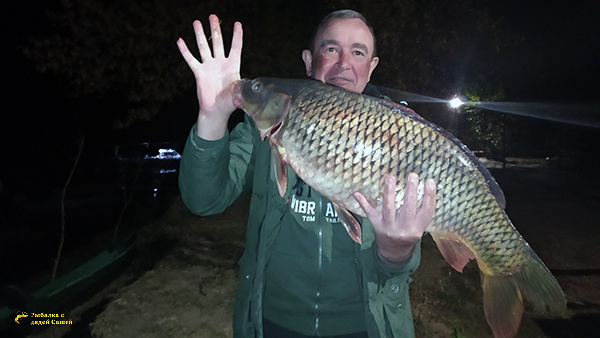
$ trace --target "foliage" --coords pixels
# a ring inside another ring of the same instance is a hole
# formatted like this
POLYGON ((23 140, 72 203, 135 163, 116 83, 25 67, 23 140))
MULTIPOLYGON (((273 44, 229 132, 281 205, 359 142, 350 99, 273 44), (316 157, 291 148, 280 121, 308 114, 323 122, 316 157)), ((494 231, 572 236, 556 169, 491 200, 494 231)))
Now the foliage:
POLYGON ((32 39, 25 49, 26 55, 33 60, 40 71, 55 73, 66 77, 71 85, 71 94, 77 97, 88 96, 117 98, 124 102, 122 112, 117 113, 117 126, 125 127, 136 121, 150 119, 159 112, 166 103, 180 96, 194 85, 191 73, 177 50, 175 42, 179 36, 183 36, 193 52, 195 43, 191 23, 195 19, 200 19, 206 26, 209 13, 217 13, 222 21, 223 37, 230 39, 233 22, 240 19, 244 26, 244 49, 242 63, 242 76, 249 77, 269 75, 283 77, 305 77, 300 55, 311 31, 324 14, 336 9, 352 8, 363 13, 373 26, 377 37, 379 54, 382 60, 374 75, 373 82, 439 97, 457 89, 464 82, 468 82, 471 72, 484 72, 483 68, 471 64, 483 52, 493 54, 505 45, 507 40, 502 35, 501 23, 487 15, 484 2, 472 0, 460 2, 419 1, 411 0, 370 2, 342 0, 319 1, 313 0, 286 2, 272 0, 256 1, 233 1, 207 0, 200 3, 190 0, 163 1, 159 0, 130 0, 114 1, 92 0, 61 0, 59 9, 50 14, 54 26, 47 35, 32 39))
MULTIPOLYGON (((471 148, 481 150, 487 153, 498 154, 505 153, 507 118, 511 118, 502 113, 480 109, 475 105, 464 105, 463 112, 466 116, 467 126, 471 138, 463 141, 469 144, 471 148)), ((469 102, 489 102, 500 101, 503 97, 503 93, 500 89, 495 89, 476 87, 467 90, 465 94, 469 102)))
POLYGON ((189 75, 175 45, 178 34, 188 29, 192 19, 189 6, 182 6, 178 3, 172 4, 159 0, 141 1, 130 0, 118 1, 87 0, 81 1, 61 0, 61 10, 50 13, 51 19, 57 29, 49 36, 33 39, 25 50, 25 54, 36 62, 38 71, 58 73, 67 77, 71 85, 71 94, 76 97, 93 95, 101 97, 109 96, 126 99, 128 112, 117 121, 118 126, 128 126, 132 121, 149 119, 158 112, 161 104, 171 99, 182 92, 182 78, 189 75))

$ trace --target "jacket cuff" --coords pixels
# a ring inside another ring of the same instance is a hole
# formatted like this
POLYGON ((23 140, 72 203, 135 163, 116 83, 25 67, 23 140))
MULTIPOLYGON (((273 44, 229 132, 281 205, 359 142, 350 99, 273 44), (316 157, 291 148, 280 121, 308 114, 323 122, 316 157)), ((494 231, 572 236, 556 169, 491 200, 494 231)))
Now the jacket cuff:
POLYGON ((421 240, 416 244, 411 257, 409 261, 401 264, 395 265, 382 261, 377 252, 376 246, 374 252, 377 269, 381 272, 387 275, 391 276, 403 274, 411 274, 415 272, 418 267, 420 263, 421 255, 420 257, 421 244, 421 240))
POLYGON ((220 139, 216 140, 206 140, 197 135, 197 124, 194 124, 190 132, 188 140, 191 145, 197 150, 204 152, 208 152, 212 154, 218 153, 228 144, 229 136, 229 130, 226 130, 226 134, 220 139))

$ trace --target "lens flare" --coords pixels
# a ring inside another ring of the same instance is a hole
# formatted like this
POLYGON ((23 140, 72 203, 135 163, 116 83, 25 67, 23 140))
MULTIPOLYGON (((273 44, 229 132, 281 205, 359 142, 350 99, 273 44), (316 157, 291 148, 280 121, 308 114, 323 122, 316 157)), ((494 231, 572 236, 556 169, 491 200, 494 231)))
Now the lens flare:
POLYGON ((452 108, 457 108, 464 104, 464 103, 460 98, 456 97, 448 101, 449 106, 452 108))
POLYGON ((564 103, 556 102, 552 103, 540 102, 495 102, 467 101, 465 97, 461 98, 457 97, 451 100, 445 100, 429 96, 391 89, 387 87, 377 86, 383 94, 389 97, 396 102, 403 101, 410 103, 444 103, 455 109, 463 105, 476 108, 492 111, 496 111, 508 114, 528 117, 594 128, 600 128, 600 102, 576 103, 564 103))

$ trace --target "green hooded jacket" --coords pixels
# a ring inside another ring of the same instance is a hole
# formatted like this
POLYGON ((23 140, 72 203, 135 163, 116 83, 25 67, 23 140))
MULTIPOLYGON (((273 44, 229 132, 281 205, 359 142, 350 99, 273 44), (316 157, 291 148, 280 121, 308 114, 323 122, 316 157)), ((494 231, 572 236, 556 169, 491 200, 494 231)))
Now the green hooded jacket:
MULTIPOLYGON (((222 139, 213 141, 202 140, 196 133, 196 125, 192 128, 186 143, 180 166, 179 185, 184 203, 196 215, 209 215, 221 213, 241 196, 252 192, 246 236, 245 252, 239 261, 240 279, 236 300, 233 325, 235 337, 262 337, 263 309, 262 310, 267 265, 272 254, 281 225, 281 220, 288 209, 291 191, 291 185, 282 199, 279 194, 272 165, 271 149, 267 140, 262 141, 253 122, 245 116, 245 121, 237 125, 231 133, 227 133, 222 139)), ((365 320, 369 337, 414 337, 414 331, 409 296, 410 276, 420 264, 420 245, 417 246, 410 261, 400 266, 388 266, 378 258, 372 225, 366 218, 356 217, 362 226, 362 245, 354 245, 356 272, 362 284, 365 320)))

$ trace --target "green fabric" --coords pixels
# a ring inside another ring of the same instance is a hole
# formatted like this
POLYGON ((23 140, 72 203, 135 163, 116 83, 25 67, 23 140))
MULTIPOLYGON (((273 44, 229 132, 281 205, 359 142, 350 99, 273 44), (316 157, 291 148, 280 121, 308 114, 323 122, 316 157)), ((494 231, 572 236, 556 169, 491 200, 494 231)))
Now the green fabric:
MULTIPOLYGON (((196 135, 196 126, 192 128, 181 159, 179 184, 183 200, 191 211, 199 215, 217 214, 224 210, 243 194, 252 192, 246 237, 246 249, 239 262, 241 279, 238 289, 234 314, 234 337, 262 337, 263 298, 266 280, 267 266, 275 250, 283 219, 290 206, 285 202, 291 200, 292 189, 288 189, 283 199, 279 196, 271 163, 271 151, 267 141, 261 141, 252 121, 247 119, 222 139, 215 141, 204 141, 196 135)), ((420 260, 420 245, 415 251, 410 261, 400 266, 388 266, 379 260, 376 252, 373 228, 368 220, 359 218, 363 231, 363 245, 353 245, 356 272, 353 277, 339 276, 341 286, 351 277, 361 281, 365 323, 370 337, 414 337, 414 332, 408 292, 410 276, 418 267, 420 260)), ((345 325, 346 320, 339 324, 345 325)))
POLYGON ((291 198, 283 217, 273 253, 267 267, 263 313, 266 318, 284 328, 310 336, 317 333, 325 336, 347 334, 366 331, 360 279, 358 275, 354 250, 355 243, 351 240, 336 215, 331 202, 307 185, 288 167, 288 189, 292 189, 291 198))

